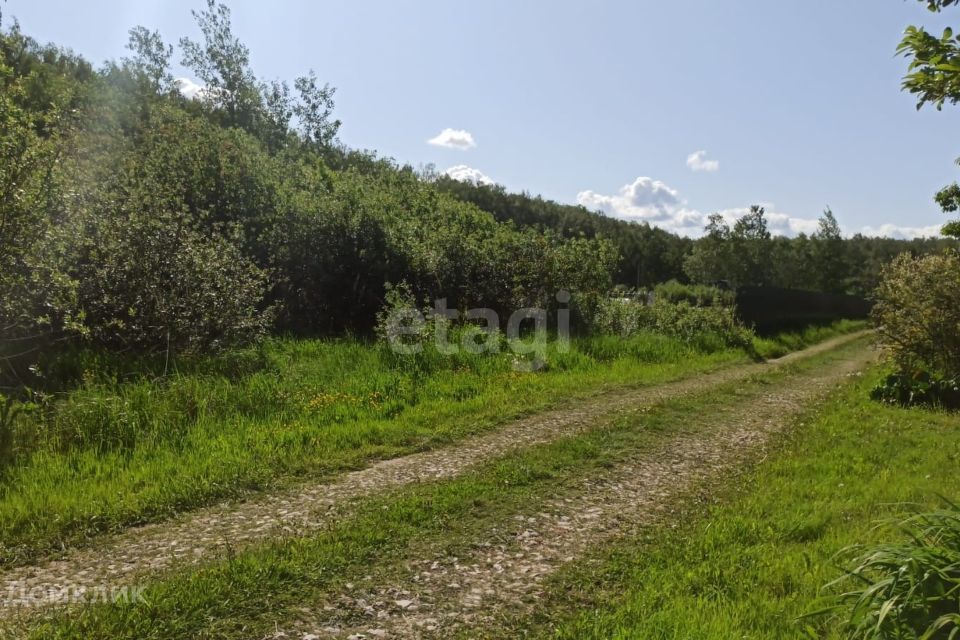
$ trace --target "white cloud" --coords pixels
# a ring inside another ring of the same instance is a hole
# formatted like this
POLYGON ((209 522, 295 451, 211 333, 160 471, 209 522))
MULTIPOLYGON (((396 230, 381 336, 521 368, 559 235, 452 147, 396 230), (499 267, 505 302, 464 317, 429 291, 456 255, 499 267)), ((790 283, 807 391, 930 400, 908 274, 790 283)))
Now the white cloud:
POLYGON ((679 208, 682 202, 677 191, 660 181, 647 177, 638 177, 634 182, 621 188, 618 195, 603 195, 589 190, 578 193, 577 202, 590 209, 598 209, 614 217, 652 221, 668 220, 679 208))
MULTIPOLYGON (((621 188, 617 195, 607 195, 588 190, 577 194, 577 202, 588 209, 600 211, 609 216, 630 221, 643 222, 684 236, 701 237, 708 216, 695 209, 687 208, 686 202, 677 191, 660 181, 647 177, 639 177, 633 182, 621 188)), ((810 235, 818 230, 819 218, 802 218, 778 211, 772 202, 759 202, 765 210, 765 217, 771 234, 792 237, 802 233, 810 235)), ((921 237, 940 236, 940 225, 910 227, 891 224, 883 224, 877 227, 863 227, 860 232, 866 236, 879 236, 906 239, 921 237)), ((718 212, 730 226, 751 210, 748 206, 722 210, 718 212)))
POLYGON ((921 237, 936 237, 940 236, 941 224, 922 227, 913 227, 901 226, 888 223, 875 227, 867 226, 862 228, 861 233, 866 236, 881 236, 902 239, 911 239, 921 237))
MULTIPOLYGON (((617 195, 607 195, 589 191, 579 192, 577 202, 588 209, 597 210, 616 218, 647 223, 681 235, 696 237, 701 236, 708 216, 695 209, 688 208, 678 191, 660 181, 647 177, 639 177, 633 182, 621 188, 617 195)), ((766 210, 766 216, 770 230, 774 235, 794 236, 802 232, 809 234, 816 231, 818 223, 816 219, 799 218, 777 211, 771 203, 760 203, 766 210)), ((749 207, 725 209, 719 212, 731 226, 738 218, 749 212, 749 207)))
MULTIPOLYGON (((764 209, 769 231, 775 236, 780 235, 792 237, 803 233, 809 235, 817 231, 819 224, 818 219, 794 217, 788 214, 776 211, 773 203, 759 203, 764 209)), ((750 212, 750 207, 742 207, 723 210, 719 212, 724 218, 727 223, 731 226, 740 218, 750 212)))
POLYGON ((474 182, 482 184, 491 185, 495 184, 494 180, 489 177, 477 169, 464 165, 456 165, 445 170, 444 173, 453 179, 464 182, 474 182))
POLYGON ((621 188, 617 195, 607 195, 589 191, 580 192, 577 197, 577 202, 588 209, 601 211, 609 216, 632 221, 643 222, 683 235, 693 236, 700 235, 705 222, 705 216, 698 211, 687 208, 678 191, 660 181, 647 177, 639 177, 633 182, 621 188))
POLYGON ((686 163, 689 168, 695 172, 714 172, 719 170, 719 161, 715 160, 707 160, 705 159, 707 152, 704 150, 699 150, 688 155, 686 163))
POLYGON ((427 141, 430 145, 454 149, 467 150, 476 147, 476 143, 471 133, 464 130, 458 130, 450 128, 445 128, 441 133, 427 141))
POLYGON ((206 87, 195 82, 188 78, 176 78, 174 81, 175 86, 183 96, 189 99, 195 99, 202 98, 206 91, 206 87))

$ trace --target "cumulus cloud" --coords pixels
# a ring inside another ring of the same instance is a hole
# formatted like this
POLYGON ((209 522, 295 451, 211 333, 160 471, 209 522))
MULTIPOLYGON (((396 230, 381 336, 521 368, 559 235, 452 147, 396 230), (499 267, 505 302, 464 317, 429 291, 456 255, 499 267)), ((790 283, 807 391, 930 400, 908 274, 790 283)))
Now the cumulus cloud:
POLYGON ((577 202, 588 209, 601 211, 609 216, 632 221, 643 222, 681 234, 691 236, 700 235, 705 222, 705 216, 696 210, 688 209, 677 191, 660 181, 647 177, 639 177, 631 183, 622 187, 617 195, 607 195, 588 190, 578 193, 577 202))
POLYGON ((941 225, 933 225, 921 227, 914 227, 902 226, 888 223, 875 227, 867 226, 862 229, 861 233, 866 236, 881 236, 902 239, 909 239, 925 237, 936 237, 940 236, 941 225))
MULTIPOLYGON (((642 222, 682 235, 692 237, 701 237, 708 216, 698 210, 689 208, 679 192, 660 181, 647 177, 639 177, 631 183, 622 187, 616 195, 603 194, 588 190, 577 194, 577 202, 588 209, 601 212, 612 217, 631 221, 642 222)), ((770 234, 792 237, 802 233, 810 235, 818 231, 819 219, 797 217, 777 210, 773 203, 762 202, 770 234)), ((913 227, 890 224, 883 224, 877 227, 863 227, 859 232, 866 236, 878 236, 905 239, 921 237, 935 237, 940 235, 940 225, 913 227)), ((727 208, 718 212, 730 226, 750 211, 750 207, 727 208)))
POLYGON ((445 170, 444 173, 452 179, 464 182, 472 182, 489 185, 495 184, 494 180, 489 177, 477 169, 464 165, 456 165, 445 170))
MULTIPOLYGON (((764 209, 769 231, 775 236, 780 235, 792 237, 803 233, 809 235, 818 230, 819 220, 811 218, 801 218, 777 211, 773 203, 759 203, 764 209)), ((750 212, 750 207, 741 207, 723 210, 719 212, 727 223, 731 226, 740 218, 750 212)))
POLYGON ((177 78, 173 81, 176 87, 183 96, 189 99, 195 99, 202 98, 206 92, 206 88, 190 79, 185 77, 183 78, 177 78))
MULTIPOLYGON (((639 177, 631 183, 622 187, 616 195, 607 195, 589 191, 579 192, 577 202, 588 209, 599 210, 612 217, 628 220, 647 223, 681 235, 696 237, 701 236, 708 216, 695 209, 689 208, 679 192, 660 181, 647 177, 639 177)), ((777 211, 771 203, 762 203, 766 210, 766 216, 771 234, 792 236, 802 233, 811 233, 816 231, 818 223, 816 219, 799 218, 777 211)), ((730 225, 749 211, 749 207, 725 209, 719 212, 730 225)))
POLYGON ((621 188, 618 195, 604 195, 589 190, 578 193, 577 202, 590 209, 598 209, 609 215, 617 217, 652 221, 669 219, 682 204, 679 193, 662 182, 648 177, 638 177, 634 182, 621 188))
POLYGON ((465 130, 460 130, 449 128, 445 128, 441 133, 427 141, 430 145, 453 149, 466 150, 476 147, 475 141, 471 133, 465 130))
POLYGON ((688 155, 686 163, 689 168, 695 172, 714 172, 719 170, 719 161, 706 159, 707 152, 704 150, 699 150, 688 155))

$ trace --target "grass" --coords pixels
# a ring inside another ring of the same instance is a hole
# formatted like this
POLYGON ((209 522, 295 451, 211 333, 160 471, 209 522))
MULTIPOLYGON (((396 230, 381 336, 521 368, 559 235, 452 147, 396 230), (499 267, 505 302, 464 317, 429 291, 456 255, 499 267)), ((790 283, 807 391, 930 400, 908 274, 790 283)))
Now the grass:
POLYGON ((847 638, 839 618, 802 618, 823 606, 820 588, 842 573, 832 558, 849 544, 872 544, 889 538, 890 529, 877 527, 877 522, 898 515, 906 506, 939 507, 939 495, 960 496, 960 415, 891 407, 868 400, 869 390, 881 376, 877 370, 824 406, 765 463, 713 497, 717 504, 668 529, 657 529, 648 536, 631 539, 575 565, 556 577, 536 619, 515 621, 510 634, 567 639, 688 638, 847 638))
POLYGON ((363 502, 354 514, 335 523, 311 537, 265 544, 228 555, 218 562, 165 577, 148 586, 145 604, 99 604, 57 614, 22 631, 33 638, 256 638, 272 630, 275 621, 295 618, 302 607, 325 601, 326 596, 385 567, 403 567, 403 559, 418 545, 467 546, 493 523, 502 522, 521 509, 534 509, 546 498, 633 455, 674 432, 697 428, 690 416, 740 404, 749 397, 768 392, 772 383, 789 384, 789 376, 841 356, 843 352, 826 354, 701 395, 673 400, 642 414, 629 414, 610 426, 520 451, 447 481, 414 486, 363 502))
MULTIPOLYGON (((644 334, 628 339, 600 337, 577 340, 569 354, 551 353, 548 370, 533 374, 513 372, 510 356, 464 355, 407 366, 380 348, 359 341, 273 340, 258 353, 218 360, 213 367, 197 366, 159 379, 118 374, 98 358, 72 365, 80 387, 48 399, 43 410, 20 419, 16 426, 21 450, 18 461, 0 477, 0 566, 23 563, 110 530, 163 519, 181 511, 308 476, 318 479, 377 460, 438 446, 514 418, 609 388, 655 384, 748 360, 747 355, 707 339, 693 346, 662 336, 644 334)), ((857 326, 840 324, 833 334, 849 331, 857 326)), ((804 339, 786 338, 798 347, 804 339)))
POLYGON ((865 328, 867 324, 863 321, 843 320, 831 324, 823 325, 813 325, 797 331, 783 332, 770 336, 753 338, 754 348, 759 356, 769 359, 779 357, 791 352, 830 338, 839 333, 851 332, 865 328))
POLYGON ((945 508, 934 512, 915 513, 899 522, 889 524, 894 542, 870 546, 856 545, 842 552, 841 556, 847 558, 848 570, 827 588, 836 595, 827 601, 827 607, 817 615, 843 615, 852 640, 898 640, 904 638, 956 638, 960 633, 960 570, 960 508, 946 501, 945 508))

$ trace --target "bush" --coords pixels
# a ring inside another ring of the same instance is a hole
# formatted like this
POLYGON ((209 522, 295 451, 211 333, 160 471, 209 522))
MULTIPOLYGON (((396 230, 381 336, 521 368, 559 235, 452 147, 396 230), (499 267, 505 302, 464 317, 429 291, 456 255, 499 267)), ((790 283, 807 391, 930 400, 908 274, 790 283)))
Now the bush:
POLYGON ((752 354, 754 334, 739 322, 732 306, 695 306, 684 300, 674 303, 658 297, 652 305, 645 304, 642 298, 617 297, 606 299, 599 307, 593 319, 593 331, 627 337, 646 331, 677 338, 686 343, 708 351, 718 347, 743 348, 752 354))
POLYGON ((267 287, 267 275, 245 258, 235 244, 224 236, 199 230, 177 214, 135 214, 120 220, 100 219, 80 242, 82 246, 71 271, 78 284, 77 317, 83 318, 83 330, 95 343, 115 349, 132 349, 143 352, 169 349, 183 353, 199 353, 250 342, 263 334, 269 325, 271 315, 259 308, 267 287))
POLYGON ((690 344, 704 344, 711 339, 719 340, 725 346, 739 348, 752 352, 754 334, 739 322, 732 307, 696 307, 684 302, 676 304, 655 303, 652 308, 654 312, 654 326, 658 332, 679 338, 690 344))
POLYGON ((599 304, 592 323, 594 332, 602 334, 617 335, 624 337, 635 335, 641 330, 650 328, 655 324, 653 306, 646 305, 642 299, 636 299, 628 297, 611 297, 604 300, 599 304))
POLYGON ((824 611, 840 616, 850 638, 873 640, 954 638, 960 635, 960 511, 953 504, 941 511, 916 514, 894 525, 906 538, 903 542, 879 545, 871 548, 855 546, 841 552, 840 558, 851 558, 844 563, 850 567, 841 578, 828 585, 828 589, 838 589, 851 582, 852 588, 833 597, 831 605, 824 611))
POLYGON ((714 286, 683 284, 674 279, 658 285, 654 289, 654 296, 657 301, 674 303, 685 302, 693 306, 721 306, 730 307, 734 305, 735 296, 733 290, 725 290, 714 286))
POLYGON ((894 373, 886 377, 884 381, 872 390, 871 395, 872 399, 887 403, 905 406, 916 405, 924 405, 952 409, 960 409, 960 381, 956 378, 945 378, 933 375, 925 371, 916 371, 910 374, 894 373))
POLYGON ((873 311, 880 341, 901 373, 925 370, 949 378, 960 376, 960 257, 954 250, 941 254, 915 257, 905 254, 899 256, 883 270, 882 280, 876 292, 877 301, 873 311))

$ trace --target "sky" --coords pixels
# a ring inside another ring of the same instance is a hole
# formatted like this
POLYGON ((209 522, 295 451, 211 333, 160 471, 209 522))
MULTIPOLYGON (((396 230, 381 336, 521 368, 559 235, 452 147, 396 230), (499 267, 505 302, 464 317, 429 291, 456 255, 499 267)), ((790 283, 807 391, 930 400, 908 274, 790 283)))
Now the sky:
MULTIPOLYGON (((317 0, 275 1, 229 0, 235 33, 250 47, 253 70, 263 79, 292 79, 312 69, 335 88, 341 141, 417 167, 431 165, 458 178, 487 180, 565 203, 579 203, 612 216, 643 221, 690 236, 700 235, 706 214, 720 212, 732 219, 753 204, 765 205, 772 230, 788 235, 816 230, 816 218, 829 205, 845 232, 900 237, 935 234, 944 220, 931 196, 959 176, 960 138, 946 133, 957 130, 960 107, 916 110, 914 97, 899 90, 907 62, 893 53, 906 24, 920 24, 938 33, 948 23, 960 24, 960 10, 932 15, 916 0, 813 0, 774 3, 767 0, 602 1, 492 0, 471 3, 433 0, 317 0)), ((66 46, 95 62, 124 57, 128 28, 139 25, 158 30, 168 42, 199 35, 189 11, 203 7, 203 0, 5 0, 4 22, 15 16, 28 36, 66 46)), ((176 66, 174 75, 194 81, 188 69, 176 66)))

